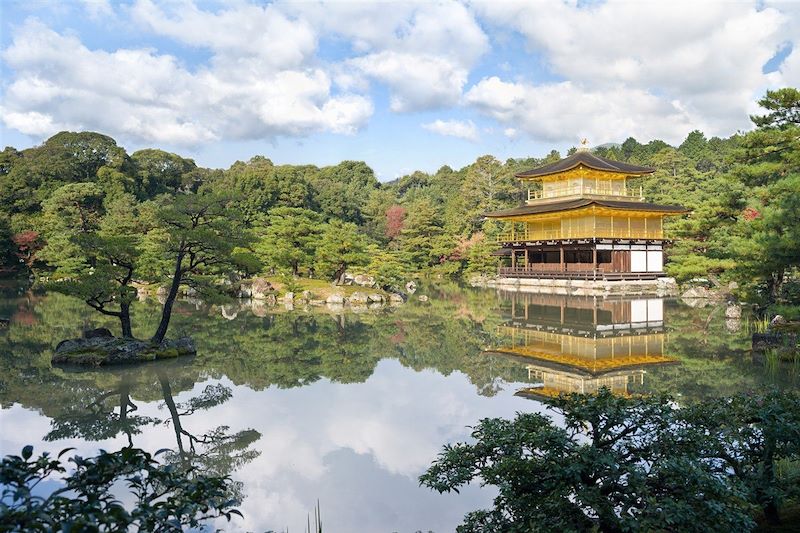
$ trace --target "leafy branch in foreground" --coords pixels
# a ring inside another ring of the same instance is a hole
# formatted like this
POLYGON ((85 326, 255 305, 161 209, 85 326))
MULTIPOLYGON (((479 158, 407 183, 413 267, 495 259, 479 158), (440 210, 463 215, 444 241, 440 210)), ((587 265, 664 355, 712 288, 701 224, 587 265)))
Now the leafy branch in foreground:
POLYGON ((101 451, 97 457, 85 458, 74 456, 68 460, 75 465, 69 473, 61 459, 70 449, 65 449, 55 459, 46 452, 34 459, 32 446, 26 446, 20 456, 12 455, 4 457, 0 466, 0 484, 3 488, 0 500, 0 530, 16 532, 29 531, 132 531, 165 532, 183 531, 187 527, 197 527, 204 521, 223 516, 229 520, 240 512, 232 507, 237 503, 229 498, 230 477, 205 476, 170 465, 161 465, 147 452, 129 447, 113 453, 101 451), (133 507, 128 509, 111 491, 123 483, 133 497, 133 507), (38 487, 42 482, 59 483, 60 487, 50 492, 38 487))
POLYGON ((778 461, 797 461, 800 455, 800 396, 786 392, 718 400, 678 409, 669 398, 620 398, 603 388, 596 396, 572 394, 552 400, 549 409, 557 411, 559 420, 537 413, 521 413, 513 420, 483 419, 473 431, 474 443, 447 445, 419 482, 440 492, 452 492, 476 479, 500 489, 492 509, 469 513, 459 531, 582 531, 595 529, 602 532, 637 531, 748 531, 755 527, 753 516, 759 508, 770 521, 778 521, 778 506, 788 497, 797 495, 794 485, 776 474, 778 461))

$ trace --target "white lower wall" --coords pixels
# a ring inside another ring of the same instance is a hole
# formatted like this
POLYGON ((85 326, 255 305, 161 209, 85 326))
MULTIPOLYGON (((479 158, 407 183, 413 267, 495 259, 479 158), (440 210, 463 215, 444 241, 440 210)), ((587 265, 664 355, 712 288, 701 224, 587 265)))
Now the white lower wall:
POLYGON ((663 251, 647 251, 647 272, 659 272, 663 271, 663 251))
POLYGON ((648 252, 644 251, 631 251, 631 272, 648 272, 647 263, 647 256, 648 252))

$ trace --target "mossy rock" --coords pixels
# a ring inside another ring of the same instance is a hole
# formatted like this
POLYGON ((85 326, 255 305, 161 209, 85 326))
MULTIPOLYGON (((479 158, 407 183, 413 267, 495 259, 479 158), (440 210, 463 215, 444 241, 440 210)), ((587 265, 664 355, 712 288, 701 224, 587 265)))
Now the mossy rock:
POLYGON ((196 349, 192 340, 187 337, 174 340, 165 340, 160 344, 129 338, 104 337, 100 338, 88 338, 72 339, 63 341, 57 346, 51 362, 58 365, 104 366, 108 365, 131 364, 158 360, 169 359, 196 354, 196 349))

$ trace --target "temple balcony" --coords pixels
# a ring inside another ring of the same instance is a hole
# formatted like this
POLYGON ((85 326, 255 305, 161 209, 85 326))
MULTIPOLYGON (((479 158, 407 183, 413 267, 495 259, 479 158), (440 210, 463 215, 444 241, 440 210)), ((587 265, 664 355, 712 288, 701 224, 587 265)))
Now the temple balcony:
POLYGON ((554 200, 559 201, 581 198, 592 198, 596 199, 636 201, 644 202, 643 187, 629 187, 621 182, 611 183, 596 183, 592 180, 585 180, 589 183, 565 185, 546 186, 540 189, 528 189, 527 205, 554 200))
POLYGON ((574 239, 628 239, 661 240, 665 238, 661 218, 650 218, 587 216, 576 218, 567 218, 559 220, 539 222, 509 224, 506 230, 497 235, 497 243, 506 243, 574 239))

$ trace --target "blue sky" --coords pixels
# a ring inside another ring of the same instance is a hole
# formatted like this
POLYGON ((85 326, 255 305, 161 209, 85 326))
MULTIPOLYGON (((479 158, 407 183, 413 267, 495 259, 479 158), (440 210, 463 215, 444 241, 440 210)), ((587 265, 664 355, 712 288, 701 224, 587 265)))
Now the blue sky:
POLYGON ((60 130, 95 130, 112 136, 130 152, 143 147, 157 147, 193 157, 200 165, 225 168, 235 161, 263 154, 278 163, 332 164, 345 159, 365 160, 384 181, 415 170, 433 171, 445 164, 458 168, 489 152, 499 158, 541 156, 553 148, 564 150, 586 136, 591 144, 660 138, 678 144, 694 128, 720 137, 750 128, 748 115, 757 111, 755 101, 769 88, 800 85, 799 2, 620 2, 280 2, 248 1, 210 2, 137 0, 5 1, 0 4, 0 133, 2 144, 23 148, 35 145, 60 130))

